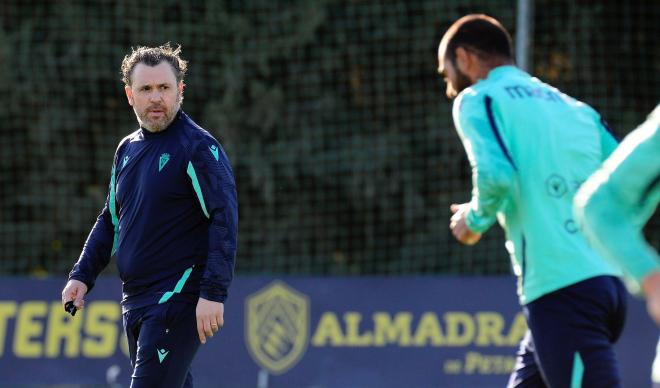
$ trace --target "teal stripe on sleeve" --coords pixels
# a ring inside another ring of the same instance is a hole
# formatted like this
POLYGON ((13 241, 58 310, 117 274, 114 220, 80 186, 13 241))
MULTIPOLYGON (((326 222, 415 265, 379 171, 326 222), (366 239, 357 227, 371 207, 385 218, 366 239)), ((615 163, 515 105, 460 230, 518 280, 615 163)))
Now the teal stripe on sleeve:
POLYGON ((117 215, 116 206, 116 197, 115 186, 116 188, 115 179, 115 174, 116 170, 114 164, 113 166, 111 175, 111 179, 109 191, 109 203, 108 205, 111 216, 112 223, 114 227, 114 237, 112 249, 111 254, 112 256, 116 252, 118 241, 119 224, 117 215))
POLYGON ((571 384, 571 388, 579 388, 582 386, 582 382, 584 371, 584 365, 579 352, 575 352, 574 356, 574 360, 572 373, 571 384))
POLYGON ((192 271, 194 267, 194 266, 187 269, 179 280, 175 286, 174 290, 166 292, 163 295, 157 304, 161 304, 166 302, 175 294, 180 292, 184 286, 192 271))
POLYGON ((489 96, 485 96, 485 105, 487 113, 488 120, 492 131, 494 135, 499 146, 507 160, 511 165, 513 169, 517 171, 518 169, 512 158, 510 153, 503 141, 500 131, 497 126, 494 116, 492 105, 492 98, 489 96))
POLYGON ((209 214, 205 205, 205 204, 197 176, 191 161, 189 163, 187 168, 187 172, 190 177, 191 178, 194 190, 200 202, 203 211, 207 218, 210 218, 209 214))

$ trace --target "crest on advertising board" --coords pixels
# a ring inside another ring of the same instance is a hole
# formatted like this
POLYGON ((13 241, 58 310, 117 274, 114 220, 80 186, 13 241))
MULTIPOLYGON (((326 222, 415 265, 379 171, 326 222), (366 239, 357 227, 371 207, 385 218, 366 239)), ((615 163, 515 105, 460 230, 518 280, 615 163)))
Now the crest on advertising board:
POLYGON ((246 344, 251 355, 258 364, 273 374, 281 374, 288 370, 298 362, 305 352, 308 345, 310 305, 308 297, 280 281, 275 281, 250 296, 246 300, 245 323, 246 344))

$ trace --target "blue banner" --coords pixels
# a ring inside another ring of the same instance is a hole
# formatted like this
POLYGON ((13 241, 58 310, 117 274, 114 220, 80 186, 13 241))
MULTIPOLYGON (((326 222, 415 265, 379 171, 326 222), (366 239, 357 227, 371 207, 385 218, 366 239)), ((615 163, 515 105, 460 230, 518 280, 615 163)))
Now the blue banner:
MULTIPOLYGON (((336 387, 504 387, 514 363, 517 346, 527 327, 516 300, 514 280, 510 278, 453 277, 353 278, 239 277, 234 283, 225 311, 225 327, 199 351, 192 368, 196 387, 255 387, 259 388, 336 387)), ((92 293, 88 296, 85 309, 71 318, 62 308, 58 298, 65 281, 6 278, 0 284, 0 386, 48 384, 87 384, 129 387, 131 370, 121 321, 120 284, 117 279, 100 279, 92 293)), ((650 386, 650 371, 659 331, 647 315, 642 301, 631 298, 626 328, 617 348, 625 387, 650 386)))

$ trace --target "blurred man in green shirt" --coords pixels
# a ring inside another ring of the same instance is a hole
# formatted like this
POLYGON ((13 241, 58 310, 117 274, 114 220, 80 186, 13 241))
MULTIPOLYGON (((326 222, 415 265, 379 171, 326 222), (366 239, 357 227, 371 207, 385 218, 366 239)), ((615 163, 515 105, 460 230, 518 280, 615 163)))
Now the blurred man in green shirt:
MULTIPOLYGON (((642 232, 642 228, 653 214, 660 201, 660 105, 658 105, 649 117, 647 121, 626 137, 619 147, 607 160, 601 169, 588 179, 575 197, 575 216, 593 246, 606 257, 621 267, 634 290, 641 288, 647 299, 647 308, 652 318, 660 325, 660 257, 655 249, 647 243, 642 232)), ((653 370, 654 387, 660 387, 660 359, 657 355, 653 370)))

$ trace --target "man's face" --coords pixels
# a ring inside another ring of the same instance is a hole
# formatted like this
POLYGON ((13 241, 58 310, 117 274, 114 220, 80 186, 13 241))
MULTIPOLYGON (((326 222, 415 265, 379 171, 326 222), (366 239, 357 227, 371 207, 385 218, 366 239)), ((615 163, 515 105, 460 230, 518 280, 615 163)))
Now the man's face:
POLYGON ((463 90, 472 85, 472 83, 468 77, 450 60, 446 58, 445 51, 442 46, 438 53, 438 72, 443 78, 446 83, 446 94, 448 98, 453 99, 463 90))
POLYGON ((125 90, 129 103, 133 108, 140 125, 151 132, 158 132, 166 128, 173 120, 181 105, 183 88, 183 82, 177 83, 174 70, 168 62, 164 61, 153 67, 141 63, 137 64, 133 70, 131 77, 132 85, 126 86, 125 90))

